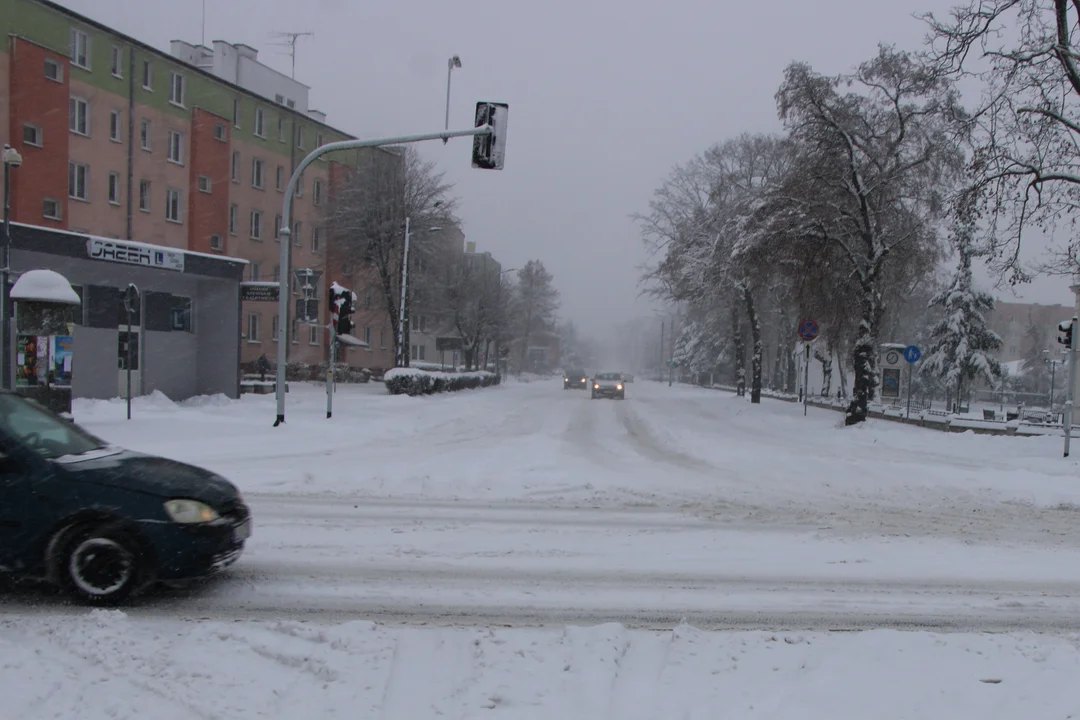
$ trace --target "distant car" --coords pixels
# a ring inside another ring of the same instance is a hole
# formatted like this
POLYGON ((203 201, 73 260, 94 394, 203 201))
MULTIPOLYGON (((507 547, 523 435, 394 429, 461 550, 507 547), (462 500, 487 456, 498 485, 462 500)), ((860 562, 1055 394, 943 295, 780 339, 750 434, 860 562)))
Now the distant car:
POLYGON ((625 389, 621 373, 599 373, 592 379, 592 391, 591 395, 592 399, 601 398, 625 399, 625 389))
POLYGON ((622 373, 621 377, 624 383, 634 383, 634 375, 627 373, 622 373))
POLYGON ((583 370, 575 369, 566 372, 564 375, 564 389, 581 389, 583 390, 588 388, 588 380, 587 373, 583 370))
POLYGON ((18 579, 41 579, 57 584, 82 603, 113 606, 154 581, 177 582, 212 574, 237 561, 251 532, 250 514, 234 484, 210 471, 168 459, 141 454, 110 445, 36 403, 11 392, 0 392, 0 572, 18 579))

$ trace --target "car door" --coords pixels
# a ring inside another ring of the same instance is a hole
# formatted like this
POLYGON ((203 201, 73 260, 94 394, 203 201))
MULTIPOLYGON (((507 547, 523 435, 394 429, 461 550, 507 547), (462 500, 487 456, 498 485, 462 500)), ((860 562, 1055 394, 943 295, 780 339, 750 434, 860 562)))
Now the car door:
POLYGON ((52 478, 52 472, 46 461, 27 450, 7 436, 0 432, 0 571, 20 571, 33 563, 44 536, 52 526, 50 495, 49 489, 52 478))

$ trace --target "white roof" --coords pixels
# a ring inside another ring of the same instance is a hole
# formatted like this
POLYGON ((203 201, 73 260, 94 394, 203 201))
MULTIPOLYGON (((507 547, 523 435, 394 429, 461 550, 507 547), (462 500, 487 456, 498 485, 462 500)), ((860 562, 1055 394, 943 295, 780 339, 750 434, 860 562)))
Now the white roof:
POLYGON ((12 300, 27 301, 50 302, 71 305, 81 305, 81 300, 67 279, 59 273, 49 269, 39 269, 24 272, 11 288, 11 296, 12 300))

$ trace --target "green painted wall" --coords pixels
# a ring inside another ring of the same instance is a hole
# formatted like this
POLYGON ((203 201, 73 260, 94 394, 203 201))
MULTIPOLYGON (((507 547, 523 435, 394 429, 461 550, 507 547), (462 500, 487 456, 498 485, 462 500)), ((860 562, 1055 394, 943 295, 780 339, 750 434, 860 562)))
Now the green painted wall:
POLYGON ((231 120, 236 97, 240 99, 240 128, 232 128, 233 136, 261 147, 268 152, 288 159, 295 141, 292 126, 296 121, 303 129, 305 151, 297 150, 297 160, 315 147, 316 133, 323 133, 325 142, 347 139, 345 134, 313 123, 303 115, 234 88, 173 59, 167 53, 154 51, 130 44, 123 37, 78 22, 63 12, 33 0, 0 0, 0 51, 9 52, 9 35, 19 35, 64 54, 69 54, 70 28, 75 27, 86 32, 90 39, 90 71, 72 66, 71 77, 126 98, 128 94, 130 66, 129 54, 134 52, 135 94, 136 102, 182 118, 190 118, 192 107, 198 107, 231 120), (184 108, 169 103, 171 77, 175 71, 185 76, 184 108), (114 77, 110 71, 113 46, 123 47, 122 78, 114 77), (264 109, 264 139, 254 135, 256 106, 264 109), (142 85, 144 59, 151 61, 152 89, 147 91, 142 85), (278 140, 278 116, 284 114, 288 121, 287 141, 283 143, 278 140))

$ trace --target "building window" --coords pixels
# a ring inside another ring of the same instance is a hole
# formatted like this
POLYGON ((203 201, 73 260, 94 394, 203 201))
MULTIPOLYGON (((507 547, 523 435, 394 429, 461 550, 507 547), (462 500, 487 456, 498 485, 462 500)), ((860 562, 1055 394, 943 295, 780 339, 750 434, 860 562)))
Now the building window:
POLYGON ((142 85, 143 89, 150 91, 153 89, 152 84, 153 75, 152 70, 152 62, 149 60, 143 60, 142 69, 142 85))
POLYGON ((122 142, 122 113, 118 110, 112 110, 110 113, 110 139, 114 142, 122 142))
POLYGON ((183 164, 183 134, 173 131, 169 131, 168 156, 168 161, 178 164, 183 164))
POLYGON ((240 179, 240 152, 235 150, 232 154, 231 165, 231 177, 232 181, 238 183, 240 179))
POLYGON ((197 182, 198 190, 203 193, 210 194, 212 191, 212 181, 210 177, 204 175, 200 175, 197 182))
POLYGON ((123 78, 122 65, 123 51, 121 47, 117 46, 112 46, 111 51, 111 74, 117 78, 123 78))
POLYGON ((279 342, 280 329, 279 328, 279 316, 275 314, 272 318, 272 342, 279 342))
POLYGON ((70 33, 70 56, 72 64, 83 69, 90 70, 90 50, 91 42, 89 36, 83 31, 73 28, 70 33))
POLYGON ((386 332, 385 327, 380 328, 380 348, 385 350, 386 346, 386 332))
POLYGON ((273 230, 275 242, 276 241, 280 242, 282 221, 282 216, 279 214, 274 217, 274 226, 273 230))
POLYGON ((286 128, 286 120, 283 115, 278 117, 278 132, 279 142, 284 143, 287 141, 286 128))
POLYGON ((252 187, 258 189, 263 189, 264 184, 263 171, 264 165, 263 160, 256 158, 253 159, 252 172, 252 187))
POLYGON ((323 190, 323 185, 321 180, 315 179, 313 182, 313 204, 316 206, 322 206, 323 190))
POLYGON ((280 266, 275 264, 273 272, 272 279, 275 282, 280 282, 280 266))
POLYGON ((55 82, 62 83, 63 81, 63 69, 60 63, 47 57, 44 61, 44 74, 46 78, 55 82))
POLYGON ((86 201, 88 197, 89 166, 84 164, 69 162, 69 197, 80 200, 86 201))
POLYGON ((224 251, 224 246, 222 236, 219 234, 212 234, 210 237, 210 249, 217 251, 224 251))
POLYGON ((279 104, 284 104, 284 96, 281 94, 276 94, 275 97, 275 102, 279 104))
POLYGON ((226 125, 219 123, 215 123, 214 128, 214 139, 220 141, 225 142, 227 138, 226 133, 226 125))
POLYGON ((255 108, 254 125, 254 134, 261 138, 265 138, 264 117, 264 110, 261 108, 255 108))
POLYGON ((255 282, 260 281, 261 275, 261 269, 259 263, 250 263, 249 269, 250 281, 255 282))
POLYGON ((61 213, 62 206, 59 200, 48 198, 43 199, 43 217, 52 220, 62 220, 61 213))
POLYGON ((43 132, 41 127, 31 124, 24 124, 23 129, 23 140, 24 144, 39 147, 43 147, 43 132))
POLYGON ((151 182, 146 180, 141 180, 139 188, 139 210, 145 212, 150 212, 151 206, 151 182))
POLYGON ((240 128, 241 126, 240 120, 241 102, 239 98, 234 98, 233 111, 233 123, 235 128, 240 128))
POLYGON ((310 345, 320 345, 320 340, 319 334, 320 327, 314 324, 308 326, 309 342, 310 345))
POLYGON ((238 206, 235 204, 231 204, 229 212, 229 231, 230 235, 237 235, 238 213, 238 206))
POLYGON ((284 191, 285 181, 284 167, 278 164, 276 171, 276 189, 280 192, 284 191))
POLYGON ((302 234, 301 235, 302 228, 302 221, 297 221, 294 226, 293 239, 295 247, 303 247, 302 234))
POLYGON ((166 196, 166 220, 170 222, 181 223, 181 191, 176 189, 168 188, 166 196))
POLYGON ((251 212, 250 219, 250 237, 254 240, 261 240, 262 211, 255 210, 251 212))
POLYGON ((298 320, 294 317, 292 321, 291 340, 292 343, 297 344, 299 343, 299 324, 298 320))
POLYGON ((297 138, 297 147, 300 149, 304 149, 304 139, 303 126, 297 126, 296 134, 297 138))
POLYGON ((295 197, 299 198, 303 197, 304 176, 302 171, 297 180, 295 191, 295 197))
POLYGON ((288 108, 293 109, 295 108, 295 101, 291 99, 287 99, 286 104, 288 108))
POLYGON ((250 343, 256 343, 260 342, 259 329, 259 315, 256 313, 249 313, 247 319, 247 341, 250 343))
POLYGON ((312 250, 317 253, 321 252, 323 243, 322 242, 322 227, 316 227, 313 229, 312 244, 312 250))
POLYGON ((141 148, 146 151, 151 151, 152 147, 152 134, 151 121, 147 119, 142 119, 140 126, 140 140, 141 148))
POLYGON ((321 133, 316 133, 316 148, 322 147, 325 143, 324 135, 321 133))
POLYGON ((113 205, 120 205, 120 174, 116 172, 110 172, 108 182, 108 193, 109 203, 113 205))
POLYGON ((170 88, 170 103, 182 107, 184 106, 185 90, 185 78, 182 73, 171 73, 170 88))
POLYGON ((372 331, 370 327, 365 327, 363 333, 363 341, 365 342, 370 346, 371 343, 372 331))
POLYGON ((69 127, 71 132, 85 136, 90 136, 90 107, 88 102, 84 99, 72 96, 69 100, 69 127))

